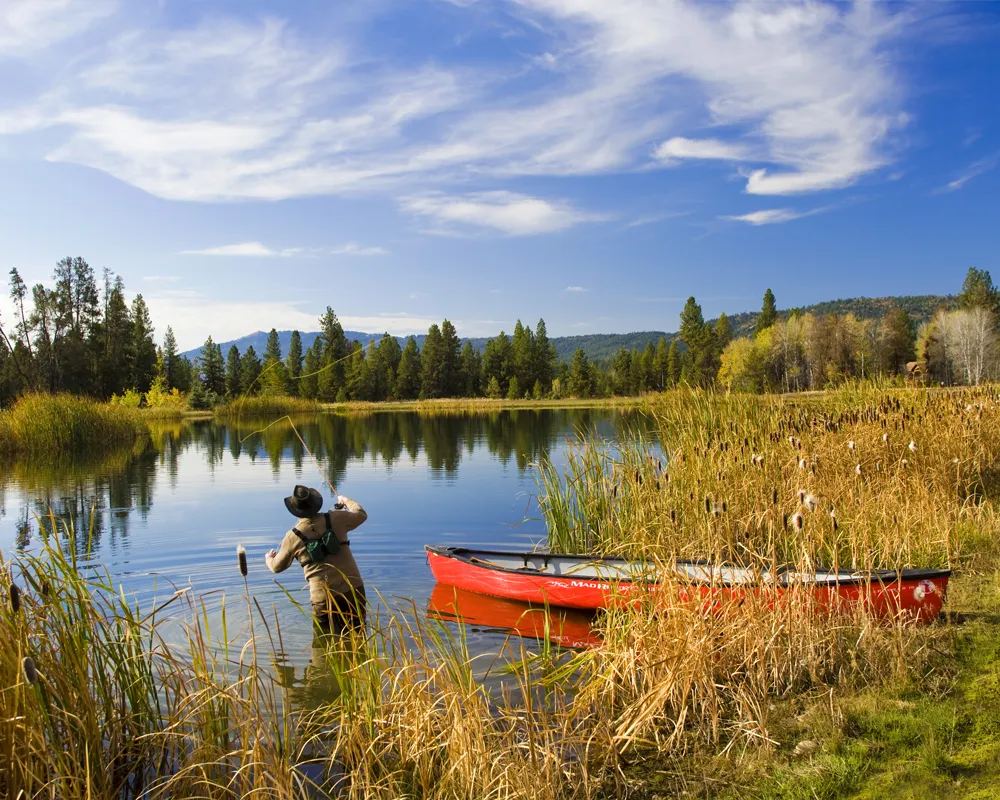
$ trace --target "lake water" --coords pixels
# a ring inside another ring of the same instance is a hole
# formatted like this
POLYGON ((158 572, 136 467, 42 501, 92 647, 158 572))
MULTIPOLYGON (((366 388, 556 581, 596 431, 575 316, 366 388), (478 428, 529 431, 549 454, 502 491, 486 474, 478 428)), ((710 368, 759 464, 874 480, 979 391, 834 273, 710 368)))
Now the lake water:
MULTIPOLYGON (((584 430, 613 441, 651 430, 651 422, 640 413, 599 409, 567 410, 524 410, 464 416, 425 416, 396 412, 349 418, 331 415, 296 425, 306 447, 286 420, 260 433, 202 421, 165 425, 143 451, 86 463, 41 464, 20 462, 0 466, 0 546, 8 559, 16 549, 34 550, 38 547, 39 517, 51 511, 76 525, 78 551, 100 564, 146 609, 169 597, 178 586, 203 596, 211 620, 217 621, 225 593, 230 633, 246 621, 243 582, 237 566, 236 547, 242 544, 249 555, 249 589, 262 608, 280 621, 288 661, 298 667, 310 660, 311 626, 289 600, 281 586, 308 609, 308 595, 299 565, 276 577, 264 565, 264 553, 277 545, 294 521, 281 502, 298 482, 314 486, 330 499, 317 463, 341 493, 363 504, 369 521, 351 534, 351 545, 372 600, 376 590, 390 603, 427 608, 435 585, 422 546, 433 544, 529 549, 547 539, 538 511, 532 462, 547 454, 561 465, 569 445, 584 430)), ((505 641, 505 633, 478 625, 469 630, 470 649, 476 653, 495 652, 505 641)))

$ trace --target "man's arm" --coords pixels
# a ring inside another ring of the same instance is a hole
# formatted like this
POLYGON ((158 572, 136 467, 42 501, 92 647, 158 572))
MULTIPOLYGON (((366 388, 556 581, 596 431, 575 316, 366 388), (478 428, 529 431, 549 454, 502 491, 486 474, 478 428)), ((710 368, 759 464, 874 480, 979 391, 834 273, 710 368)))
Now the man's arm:
POLYGON ((345 533, 355 529, 367 520, 368 516, 360 504, 345 496, 338 496, 338 502, 344 505, 346 508, 335 511, 334 518, 341 529, 345 533))
POLYGON ((278 551, 271 550, 265 556, 265 563, 270 570, 274 573, 280 573, 287 569, 291 564, 294 559, 296 550, 300 540, 292 532, 288 532, 283 539, 278 551))

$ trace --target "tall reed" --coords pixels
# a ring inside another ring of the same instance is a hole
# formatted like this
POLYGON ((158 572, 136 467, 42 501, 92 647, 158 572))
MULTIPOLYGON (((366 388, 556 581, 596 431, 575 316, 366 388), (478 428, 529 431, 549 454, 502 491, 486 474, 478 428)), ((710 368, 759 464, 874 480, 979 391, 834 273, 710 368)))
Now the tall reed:
POLYGON ((119 404, 107 404, 68 394, 47 394, 31 393, 20 397, 11 409, 0 411, 0 452, 11 454, 53 457, 64 456, 78 450, 109 450, 130 447, 147 435, 139 410, 119 404))
POLYGON ((293 414, 306 414, 315 413, 321 410, 320 404, 315 401, 290 396, 276 395, 248 395, 230 401, 217 407, 214 411, 215 419, 222 421, 235 421, 247 419, 271 419, 293 414))

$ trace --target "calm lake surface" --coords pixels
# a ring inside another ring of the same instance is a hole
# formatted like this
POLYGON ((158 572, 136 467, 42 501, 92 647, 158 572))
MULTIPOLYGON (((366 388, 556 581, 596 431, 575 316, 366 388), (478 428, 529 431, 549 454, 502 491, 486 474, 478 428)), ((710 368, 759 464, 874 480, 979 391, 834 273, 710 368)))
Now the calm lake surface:
MULTIPOLYGON (((297 482, 314 486, 330 499, 317 462, 341 493, 362 503, 370 518, 349 538, 372 600, 376 589, 388 604, 426 611, 434 586, 423 548, 426 543, 528 549, 546 540, 546 529, 539 518, 532 462, 547 454, 559 465, 582 430, 614 442, 651 433, 652 423, 642 413, 598 409, 508 411, 479 415, 422 417, 413 413, 393 412, 353 418, 330 415, 296 425, 315 461, 286 421, 255 435, 253 426, 230 427, 206 421, 169 424, 154 432, 153 443, 141 452, 60 465, 17 462, 0 466, 0 547, 8 558, 17 550, 38 549, 39 517, 51 511, 76 525, 78 553, 85 555, 92 516, 91 563, 105 566, 144 609, 171 597, 176 586, 204 598, 210 621, 217 627, 225 595, 230 638, 247 619, 243 582, 237 566, 236 547, 241 544, 248 550, 250 592, 266 612, 280 621, 288 664, 299 667, 310 661, 311 626, 289 600, 282 587, 308 609, 308 593, 298 564, 276 577, 264 565, 264 553, 278 543, 294 521, 281 502, 297 482)), ((496 652, 506 638, 502 632, 478 626, 468 632, 473 653, 496 652)))

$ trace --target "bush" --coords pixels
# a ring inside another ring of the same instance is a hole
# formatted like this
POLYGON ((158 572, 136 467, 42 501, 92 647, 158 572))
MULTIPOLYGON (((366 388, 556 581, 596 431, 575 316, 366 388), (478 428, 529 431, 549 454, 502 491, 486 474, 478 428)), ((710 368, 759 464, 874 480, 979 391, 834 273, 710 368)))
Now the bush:
POLYGON ((134 408, 138 408, 142 405, 143 395, 135 389, 127 389, 123 395, 113 394, 110 400, 111 404, 134 408))

